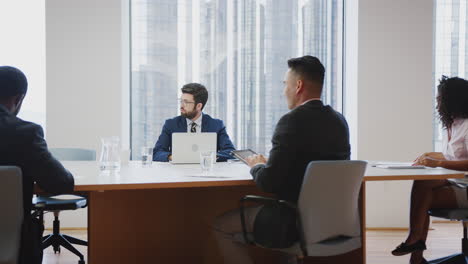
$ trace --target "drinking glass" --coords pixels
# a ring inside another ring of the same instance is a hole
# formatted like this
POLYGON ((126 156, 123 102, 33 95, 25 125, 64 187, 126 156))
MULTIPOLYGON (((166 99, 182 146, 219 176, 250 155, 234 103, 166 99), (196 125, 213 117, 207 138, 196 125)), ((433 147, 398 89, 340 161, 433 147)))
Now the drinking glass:
POLYGON ((151 147, 142 147, 141 150, 141 156, 142 166, 145 167, 149 167, 152 165, 153 155, 153 148, 151 147))
POLYGON ((101 138, 102 145, 100 158, 99 161, 101 171, 106 172, 116 172, 120 171, 121 164, 121 160, 120 155, 121 155, 120 144, 120 139, 116 135, 111 137, 105 137, 101 138))
POLYGON ((210 171, 212 170, 214 161, 215 161, 215 152, 213 151, 204 151, 200 152, 200 163, 202 170, 203 173, 206 174, 210 171))

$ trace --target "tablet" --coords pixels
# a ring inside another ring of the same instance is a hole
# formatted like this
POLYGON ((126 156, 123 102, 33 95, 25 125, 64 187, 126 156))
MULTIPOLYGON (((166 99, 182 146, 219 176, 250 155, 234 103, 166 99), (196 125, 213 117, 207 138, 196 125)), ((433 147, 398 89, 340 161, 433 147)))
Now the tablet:
POLYGON ((231 152, 231 156, 232 155, 237 158, 243 162, 247 164, 248 163, 244 160, 248 157, 252 155, 256 155, 257 153, 254 151, 250 149, 246 149, 242 150, 235 150, 231 152))

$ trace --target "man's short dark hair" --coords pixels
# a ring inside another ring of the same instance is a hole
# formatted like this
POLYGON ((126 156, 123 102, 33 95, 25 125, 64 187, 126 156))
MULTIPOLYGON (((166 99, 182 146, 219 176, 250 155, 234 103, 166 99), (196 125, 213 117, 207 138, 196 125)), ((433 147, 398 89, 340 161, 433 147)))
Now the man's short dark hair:
POLYGON ((194 98, 195 104, 196 106, 198 103, 202 103, 202 109, 203 109, 208 99, 208 92, 206 88, 206 87, 201 84, 197 83, 189 83, 184 85, 181 89, 182 93, 191 94, 192 94, 194 98))
POLYGON ((325 69, 319 59, 313 56, 308 55, 296 58, 292 58, 288 60, 288 67, 297 74, 303 78, 307 80, 319 83, 321 86, 324 83, 325 69))
POLYGON ((26 94, 28 85, 26 76, 19 69, 9 66, 0 66, 0 99, 8 99, 14 96, 26 94))

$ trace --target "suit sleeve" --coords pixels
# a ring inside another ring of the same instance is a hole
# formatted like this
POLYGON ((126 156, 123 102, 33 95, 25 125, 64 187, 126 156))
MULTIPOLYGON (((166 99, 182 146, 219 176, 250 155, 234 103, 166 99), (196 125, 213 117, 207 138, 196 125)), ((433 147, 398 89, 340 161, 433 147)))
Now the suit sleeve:
POLYGON ((250 172, 252 175, 257 186, 263 191, 277 194, 285 184, 287 181, 288 173, 293 170, 294 163, 297 153, 295 150, 297 150, 296 133, 294 122, 290 115, 286 115, 281 118, 276 127, 272 141, 272 148, 270 152, 267 164, 254 166, 250 172))
POLYGON ((161 133, 155 145, 153 152, 153 161, 169 162, 168 157, 171 153, 171 137, 172 133, 171 132, 168 128, 168 121, 166 121, 164 125, 161 133))
POLYGON ((230 155, 231 151, 235 150, 235 148, 228 135, 226 131, 226 129, 222 121, 221 122, 221 128, 217 133, 217 161, 225 161, 233 158, 231 154, 230 155))
POLYGON ((42 190, 55 195, 57 194, 68 193, 72 192, 74 188, 74 179, 72 174, 67 170, 63 166, 58 160, 56 160, 48 150, 44 136, 42 127, 35 125, 33 129, 31 146, 29 148, 27 167, 32 169, 33 179, 42 190))

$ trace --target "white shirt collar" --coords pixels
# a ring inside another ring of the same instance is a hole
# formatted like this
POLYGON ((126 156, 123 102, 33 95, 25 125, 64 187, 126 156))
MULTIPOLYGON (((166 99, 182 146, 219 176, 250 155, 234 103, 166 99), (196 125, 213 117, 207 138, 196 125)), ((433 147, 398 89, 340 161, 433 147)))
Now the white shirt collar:
POLYGON ((202 121, 203 115, 203 113, 201 113, 201 114, 198 119, 197 119, 193 121, 187 118, 186 117, 187 122, 187 126, 190 127, 192 123, 193 122, 197 124, 197 131, 201 130, 202 121))
POLYGON ((319 98, 313 98, 311 99, 310 99, 302 103, 301 105, 303 105, 311 101, 321 101, 321 99, 319 98))

